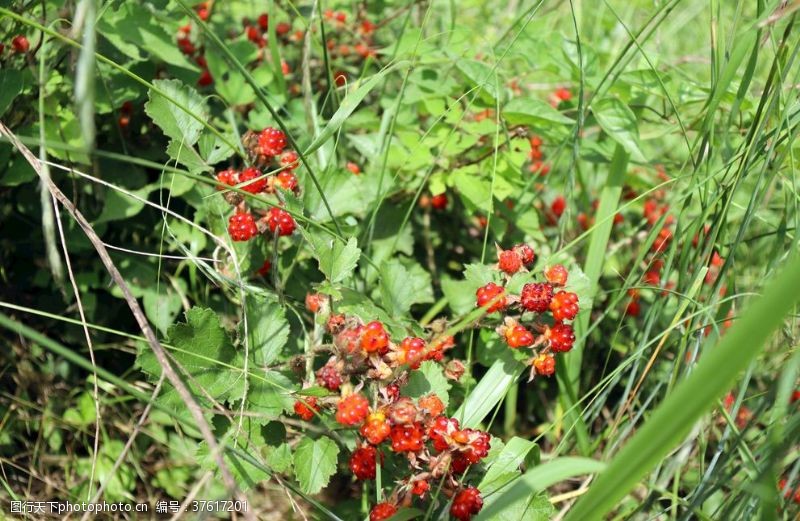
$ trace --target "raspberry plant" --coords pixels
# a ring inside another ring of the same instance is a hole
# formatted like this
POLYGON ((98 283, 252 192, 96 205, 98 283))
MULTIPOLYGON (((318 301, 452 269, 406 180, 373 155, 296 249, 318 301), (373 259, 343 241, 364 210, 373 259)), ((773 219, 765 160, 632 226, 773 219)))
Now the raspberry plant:
POLYGON ((4 347, 0 352, 0 510, 11 501, 144 502, 153 505, 193 499, 249 501, 237 518, 502 521, 606 518, 796 519, 800 500, 797 327, 797 180, 793 170, 798 122, 796 4, 775 0, 703 3, 697 0, 578 2, 262 2, 185 0, 34 2, 14 1, 0 4, 0 320, 4 347))

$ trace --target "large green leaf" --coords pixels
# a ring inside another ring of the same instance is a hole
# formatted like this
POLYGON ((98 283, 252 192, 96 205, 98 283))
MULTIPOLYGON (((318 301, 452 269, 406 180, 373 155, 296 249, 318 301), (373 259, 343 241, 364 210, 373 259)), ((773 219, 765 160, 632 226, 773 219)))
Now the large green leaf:
POLYGON ((320 270, 331 283, 341 282, 352 274, 358 262, 361 252, 357 245, 357 240, 351 237, 345 245, 329 236, 315 235, 309 235, 310 242, 312 243, 314 256, 316 257, 320 270))
POLYGON ((447 407, 449 401, 449 397, 448 393, 451 386, 443 371, 441 364, 435 363, 431 361, 426 361, 421 364, 419 369, 411 372, 408 382, 403 388, 403 393, 408 396, 414 398, 418 398, 432 393, 438 396, 447 407))
POLYGON ((208 109, 205 102, 196 90, 175 79, 168 80, 154 80, 153 84, 161 93, 157 92, 152 89, 148 91, 149 100, 145 105, 145 111, 157 126, 163 131, 165 135, 187 146, 196 144, 203 128, 202 122, 208 118, 208 109), (190 113, 197 117, 192 117, 190 113))
POLYGON ((592 111, 602 129, 615 141, 625 148, 634 160, 642 162, 646 161, 640 147, 638 126, 633 111, 618 98, 604 98, 592 103, 592 111))
POLYGON ((289 337, 290 330, 283 307, 273 299, 263 296, 248 298, 246 308, 248 321, 247 322, 249 346, 252 360, 260 367, 264 367, 272 363, 281 352, 289 337))
POLYGON ((515 98, 507 103, 503 109, 502 114, 505 119, 512 125, 522 124, 526 125, 543 126, 549 125, 553 123, 566 124, 574 124, 575 122, 554 108, 547 102, 534 98, 515 98))
POLYGON ((429 273, 416 263, 412 264, 408 268, 397 259, 392 259, 383 263, 380 271, 381 275, 380 282, 381 300, 385 309, 392 315, 397 316, 406 315, 413 304, 431 302, 433 301, 433 294, 431 286, 431 278, 429 273))
POLYGON ((328 484, 330 478, 336 471, 339 448, 330 438, 323 436, 315 440, 307 437, 303 438, 297 446, 294 456, 294 463, 295 473, 301 489, 304 493, 315 494, 328 484))

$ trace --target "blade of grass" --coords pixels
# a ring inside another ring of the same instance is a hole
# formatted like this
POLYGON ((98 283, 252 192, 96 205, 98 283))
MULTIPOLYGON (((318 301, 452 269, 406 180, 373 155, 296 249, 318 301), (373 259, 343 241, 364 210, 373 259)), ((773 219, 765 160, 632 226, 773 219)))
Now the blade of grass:
POLYGON ((790 312, 800 297, 796 290, 800 283, 800 257, 794 256, 779 275, 774 278, 762 295, 736 323, 716 347, 707 350, 691 375, 676 388, 613 459, 586 494, 567 515, 566 521, 602 519, 626 493, 688 434, 697 420, 716 404, 717 400, 726 393, 738 375, 759 353, 772 334, 782 323, 786 314, 790 312))

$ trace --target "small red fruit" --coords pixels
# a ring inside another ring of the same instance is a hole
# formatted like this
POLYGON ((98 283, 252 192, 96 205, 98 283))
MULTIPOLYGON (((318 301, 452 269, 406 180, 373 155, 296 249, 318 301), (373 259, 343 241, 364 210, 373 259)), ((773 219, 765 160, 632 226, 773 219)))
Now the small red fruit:
POLYGON ((369 323, 364 327, 364 331, 361 338, 361 347, 368 353, 378 352, 388 347, 389 342, 389 338, 388 334, 385 330, 382 323, 378 321, 374 321, 369 323))
POLYGON ((385 414, 381 412, 376 412, 369 415, 359 432, 370 444, 377 445, 381 443, 389 436, 391 429, 390 425, 386 418, 385 414))
POLYGON ((290 171, 281 171, 275 176, 273 181, 274 185, 286 191, 296 191, 298 186, 298 180, 294 173, 290 171))
POLYGON ((369 521, 384 521, 388 519, 394 515, 397 511, 397 507, 393 504, 388 502, 383 502, 375 505, 370 512, 369 521))
POLYGON ((450 510, 450 514, 456 519, 460 521, 469 521, 473 515, 479 513, 483 505, 483 501, 479 491, 476 487, 469 486, 459 492, 454 498, 450 510))
POLYGON ((269 19, 268 14, 264 13, 258 17, 257 22, 260 28, 264 31, 268 30, 268 25, 269 19))
POLYGON ((317 382, 328 390, 334 391, 338 391, 343 381, 340 371, 336 368, 335 364, 329 362, 318 370, 316 373, 317 382))
POLYGON ((355 175, 359 175, 361 173, 361 169, 360 168, 357 164, 352 162, 347 162, 346 167, 349 171, 355 175))
POLYGON ((368 480, 375 479, 376 475, 376 464, 377 450, 369 444, 358 448, 354 451, 350 459, 349 467, 358 480, 368 480))
POLYGON ((533 367, 537 374, 544 376, 551 376, 555 371, 555 359, 552 355, 548 354, 541 354, 534 358, 533 363, 533 367))
POLYGON ((411 490, 411 494, 418 496, 422 496, 427 493, 430 489, 430 485, 427 480, 418 480, 413 483, 411 490))
POLYGON ((523 264, 527 266, 533 263, 535 259, 535 253, 532 247, 526 244, 520 244, 513 247, 513 250, 519 255, 521 259, 523 264))
POLYGON ((313 397, 306 397, 295 402, 294 407, 294 412, 305 421, 309 421, 313 419, 315 411, 319 411, 319 407, 317 404, 317 398, 312 396, 313 397))
POLYGON ((476 296, 477 306, 486 308, 487 313, 491 313, 502 310, 506 307, 505 289, 502 287, 494 283, 488 283, 476 291, 476 296))
POLYGON ((211 85, 214 80, 208 69, 203 69, 200 76, 197 81, 198 86, 205 87, 211 85))
POLYGON ((498 268, 502 271, 510 275, 517 273, 522 267, 523 263, 519 254, 513 250, 498 250, 498 268))
POLYGON ((289 213, 277 207, 274 207, 269 210, 267 222, 270 230, 273 234, 277 233, 281 236, 287 236, 292 234, 295 229, 296 225, 295 221, 289 213))
POLYGON ((305 300, 305 306, 308 311, 312 313, 318 313, 320 309, 325 297, 323 295, 316 293, 307 293, 305 300))
MULTIPOLYGON (((216 177, 219 183, 223 185, 231 186, 235 186, 239 181, 238 172, 231 168, 229 168, 218 173, 216 177)), ((225 189, 224 186, 217 186, 217 190, 221 190, 225 189)))
POLYGON ((417 369, 419 368, 425 354, 426 344, 423 339, 415 337, 407 337, 399 344, 400 355, 397 360, 401 364, 407 364, 413 369, 417 369))
POLYGON ((548 282, 555 286, 563 286, 566 284, 568 277, 568 271, 564 266, 560 264, 556 264, 547 268, 545 271, 545 277, 548 282))
POLYGON ((271 268, 271 263, 269 260, 265 260, 261 267, 257 270, 257 274, 261 276, 266 276, 271 268))
POLYGON ((525 310, 538 313, 543 313, 547 311, 553 298, 553 286, 548 283, 528 283, 523 286, 520 297, 520 303, 525 310))
POLYGON ((256 194, 264 191, 267 186, 267 178, 263 176, 260 170, 254 167, 248 167, 239 174, 239 182, 244 184, 239 188, 253 194, 256 194))
POLYGON ((27 53, 30 47, 28 39, 23 35, 16 35, 12 40, 12 47, 15 52, 20 53, 27 53))
POLYGON ((505 339, 510 348, 516 348, 530 346, 534 341, 534 335, 523 326, 518 324, 509 328, 508 327, 505 333, 505 339))
POLYGON ((434 394, 430 394, 419 398, 418 403, 420 408, 429 416, 435 417, 441 414, 445 408, 444 404, 438 396, 434 394))
POLYGON ((549 340, 551 349, 555 352, 566 352, 572 349, 575 340, 575 336, 573 328, 570 325, 558 323, 547 330, 546 335, 549 340))
POLYGON ((390 433, 391 443, 391 447, 394 452, 417 452, 423 449, 423 431, 420 423, 414 423, 413 424, 397 425, 393 426, 390 433))
POLYGON ((258 229, 254 217, 249 213, 237 213, 231 216, 229 220, 228 231, 231 237, 235 241, 247 241, 254 237, 258 234, 258 229))
POLYGON ((288 170, 292 170, 296 169, 299 165, 299 155, 294 151, 290 150, 282 154, 280 159, 280 163, 282 167, 288 170))
POLYGON ((560 291, 554 295, 549 306, 555 320, 559 321, 568 320, 573 320, 579 311, 578 298, 577 294, 570 292, 560 291))
POLYGON ((440 193, 442 194, 434 195, 431 199, 431 205, 434 209, 439 210, 445 210, 448 205, 448 196, 444 193, 440 193))
POLYGON ((566 206, 566 202, 564 197, 558 196, 552 201, 550 209, 553 214, 556 218, 560 218, 560 216, 564 213, 566 206))
POLYGON ((280 130, 272 127, 268 127, 259 134, 258 141, 258 145, 262 154, 266 156, 275 156, 281 154, 287 143, 286 135, 280 130))
POLYGON ((355 393, 341 399, 337 405, 337 411, 335 415, 337 421, 344 425, 352 426, 361 423, 367 416, 369 412, 369 403, 366 397, 358 393, 355 393))

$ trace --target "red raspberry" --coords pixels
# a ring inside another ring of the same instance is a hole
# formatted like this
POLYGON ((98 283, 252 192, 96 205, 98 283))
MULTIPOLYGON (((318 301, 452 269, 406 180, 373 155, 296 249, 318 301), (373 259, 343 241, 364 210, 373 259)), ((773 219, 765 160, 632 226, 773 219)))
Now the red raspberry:
POLYGON ((431 205, 434 209, 439 210, 445 210, 448 205, 448 196, 444 193, 436 195, 431 198, 431 205))
POLYGON ((355 175, 359 175, 361 173, 361 169, 360 168, 357 164, 352 162, 347 162, 346 167, 351 173, 355 175))
POLYGON ((324 295, 319 294, 315 293, 307 293, 305 300, 305 306, 308 311, 312 313, 318 313, 322 304, 325 299, 324 295))
POLYGON ((414 424, 396 425, 391 428, 390 436, 391 440, 391 447, 394 452, 417 452, 423 449, 423 430, 420 423, 412 423, 414 424))
POLYGON ((299 155, 294 151, 287 151, 281 156, 280 163, 282 167, 288 170, 292 170, 296 169, 299 165, 299 155))
POLYGON ((317 382, 328 390, 334 391, 338 391, 343 381, 340 371, 336 367, 334 363, 329 362, 316 372, 317 382))
POLYGON ((553 286, 548 283, 528 283, 523 286, 520 297, 520 303, 525 310, 538 313, 543 313, 548 310, 553 296, 553 286))
POLYGON ((469 486, 459 492, 454 498, 450 510, 450 514, 456 519, 460 521, 469 521, 473 515, 479 513, 483 505, 483 501, 479 491, 476 487, 469 486))
POLYGON ((389 408, 389 417, 394 424, 404 424, 413 423, 416 419, 418 412, 417 407, 411 399, 407 397, 401 397, 389 408))
POLYGON ((521 268, 523 264, 521 257, 515 250, 498 250, 498 268, 502 271, 510 275, 517 273, 521 268))
POLYGON ((546 280, 550 283, 555 286, 563 286, 566 284, 568 277, 568 271, 564 266, 560 264, 556 264, 547 268, 544 273, 546 280))
MULTIPOLYGON (((216 177, 218 181, 221 185, 234 186, 239 182, 238 176, 238 172, 231 168, 229 168, 218 173, 216 177)), ((223 190, 225 187, 217 185, 217 190, 223 190)))
POLYGON ((346 317, 342 314, 331 314, 326 324, 326 328, 328 332, 335 335, 339 333, 343 329, 345 325, 346 317))
POLYGON ((277 233, 281 236, 287 236, 292 234, 295 229, 296 225, 295 221, 289 213, 277 207, 272 207, 268 213, 268 220, 267 220, 269 228, 272 233, 277 233))
POLYGON ((428 416, 435 417, 441 414, 445 408, 444 404, 438 396, 434 394, 430 394, 419 398, 418 403, 419 406, 428 416))
POLYGON ((459 423, 457 419, 453 418, 449 418, 440 415, 435 418, 432 425, 428 428, 428 435, 434 447, 434 449, 440 452, 448 449, 450 444, 450 435, 459 430, 459 423))
POLYGON ((393 383, 386 386, 385 390, 387 398, 391 403, 399 399, 400 395, 400 389, 399 384, 393 383))
POLYGON ((558 196, 552 201, 550 209, 553 214, 556 218, 560 218, 560 216, 564 213, 566 206, 566 202, 564 197, 558 196))
POLYGON ((452 437, 457 443, 468 446, 462 450, 465 458, 471 464, 475 464, 487 456, 490 448, 490 437, 488 433, 471 429, 465 429, 465 430, 454 433, 452 437))
POLYGON ((549 340, 551 349, 555 352, 566 352, 572 349, 575 339, 575 335, 572 326, 566 324, 557 323, 553 327, 548 329, 546 335, 549 340))
POLYGON ((544 376, 551 376, 555 371, 555 359, 552 355, 548 354, 539 354, 533 361, 533 366, 537 374, 544 376))
POLYGON ((257 22, 259 26, 263 31, 267 31, 268 29, 269 22, 269 18, 267 13, 263 13, 258 17, 257 22))
POLYGON ((247 241, 254 237, 258 234, 258 229, 254 218, 250 213, 244 212, 246 213, 236 213, 229 218, 228 231, 233 241, 247 241))
POLYGON ((267 276, 271 268, 271 263, 269 260, 265 260, 261 267, 257 270, 257 274, 261 276, 267 276))
POLYGON ((560 291, 554 295, 549 306, 555 320, 559 321, 568 320, 573 320, 578 313, 579 309, 578 302, 578 298, 577 294, 570 292, 560 291))
POLYGON ((373 321, 365 325, 361 340, 361 348, 368 353, 379 352, 387 348, 389 343, 389 337, 381 322, 377 321, 373 321))
POLYGON ((347 76, 345 72, 341 71, 338 71, 334 73, 334 80, 335 84, 339 87, 345 86, 347 82, 347 76))
POLYGON ((666 228, 662 228, 659 232, 653 244, 652 243, 651 250, 655 253, 661 253, 665 251, 668 247, 672 239, 672 232, 666 228))
POLYGON ((289 191, 296 192, 298 187, 298 180, 295 174, 289 171, 280 171, 272 180, 272 185, 280 188, 285 191, 289 191))
POLYGON ((312 396, 313 397, 306 397, 296 401, 294 405, 294 412, 305 421, 309 421, 313 419, 315 411, 319 411, 319 407, 317 404, 317 398, 312 396))
POLYGON ((345 23, 346 21, 346 14, 343 12, 336 12, 335 15, 336 22, 337 21, 341 23, 345 23))
POLYGON ((201 87, 205 87, 210 85, 214 82, 213 78, 208 69, 203 69, 200 76, 197 81, 197 85, 201 87))
POLYGON ((369 403, 366 397, 358 393, 354 393, 340 400, 337 405, 337 411, 335 415, 337 421, 344 425, 352 426, 361 423, 367 416, 369 412, 369 403))
POLYGON ((534 135, 529 138, 529 140, 531 148, 538 148, 542 146, 543 142, 543 140, 538 135, 534 135))
POLYGON ((430 490, 430 485, 427 480, 418 480, 413 483, 411 488, 411 492, 413 495, 422 496, 430 490))
POLYGON ((535 253, 533 249, 529 245, 525 244, 520 244, 513 247, 513 250, 519 255, 521 259, 523 264, 527 266, 533 263, 535 259, 535 253))
POLYGON ((380 412, 376 412, 369 415, 360 429, 360 433, 370 444, 377 445, 383 442, 390 434, 391 427, 384 413, 380 412))
POLYGON ((287 145, 286 135, 282 131, 269 126, 259 134, 258 141, 258 145, 262 154, 266 156, 275 156, 280 154, 287 145))
POLYGON ((477 302, 477 306, 486 308, 487 313, 503 310, 506 306, 506 300, 504 288, 494 283, 488 283, 476 291, 477 302))
POLYGON ((641 307, 639 302, 635 299, 631 299, 626 306, 625 311, 625 315, 633 317, 639 317, 641 307))
POLYGON ((790 399, 790 403, 794 403, 800 401, 800 390, 794 390, 790 399))
POLYGON ((12 40, 12 47, 15 52, 20 53, 27 53, 30 47, 28 39, 23 35, 16 35, 12 40))
POLYGON ((391 517, 397 512, 397 508, 394 504, 386 502, 375 504, 370 513, 369 521, 385 521, 391 517))
POLYGON ((350 459, 349 467, 358 480, 368 480, 375 479, 376 475, 376 464, 377 450, 369 444, 358 448, 354 451, 350 459))
POLYGON ((254 167, 248 167, 241 172, 239 176, 239 183, 248 183, 241 186, 241 189, 253 194, 256 194, 262 192, 266 189, 268 182, 266 177, 263 177, 261 171, 254 167))
POLYGON ((534 335, 523 326, 518 324, 505 330, 505 339, 510 348, 515 348, 530 346, 534 341, 534 335))
POLYGON ((418 369, 425 355, 426 344, 423 339, 415 337, 407 337, 400 343, 397 361, 400 364, 408 364, 413 369, 418 369))

